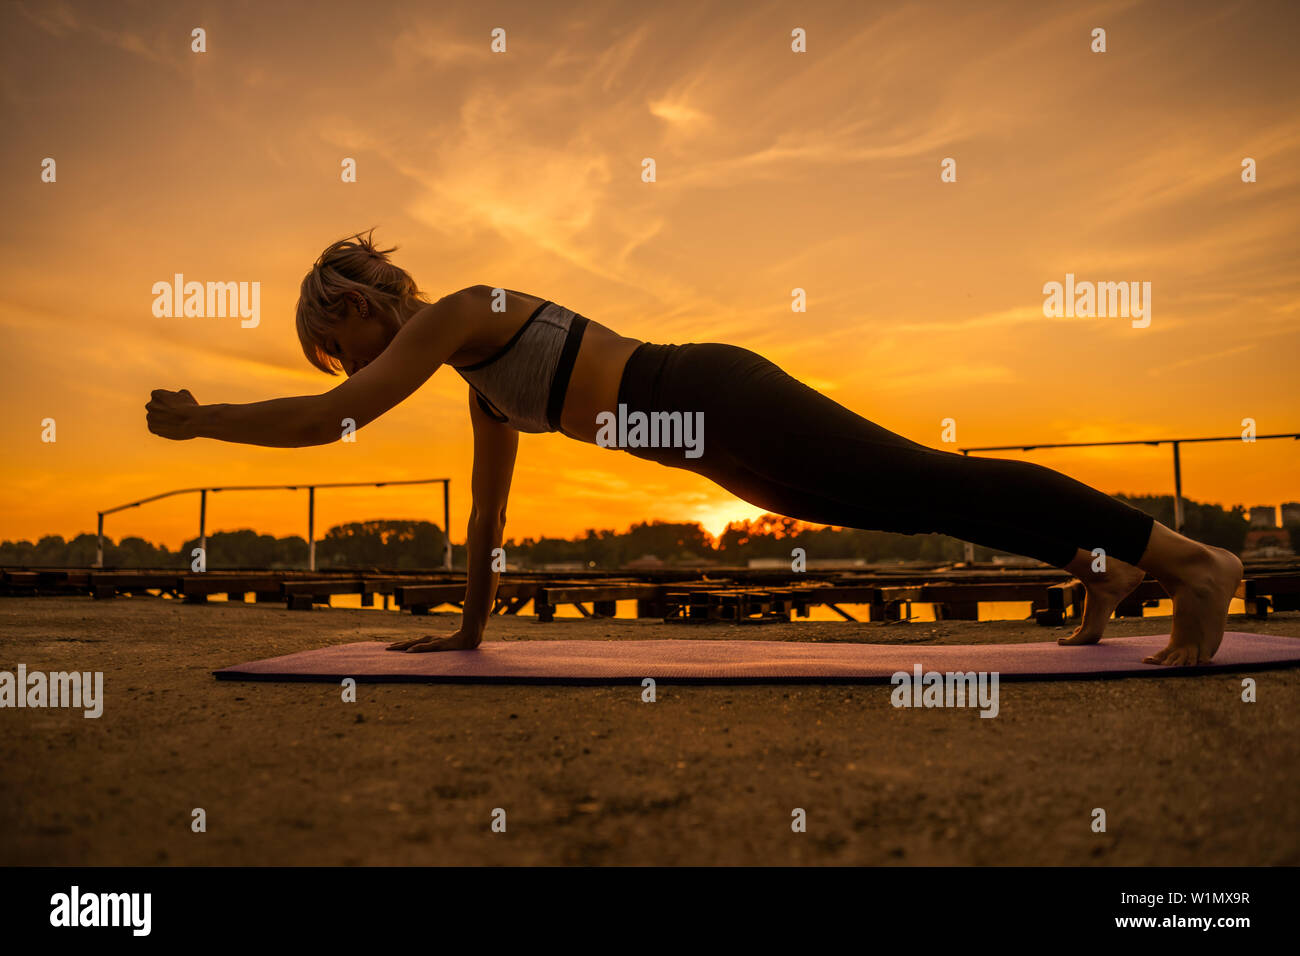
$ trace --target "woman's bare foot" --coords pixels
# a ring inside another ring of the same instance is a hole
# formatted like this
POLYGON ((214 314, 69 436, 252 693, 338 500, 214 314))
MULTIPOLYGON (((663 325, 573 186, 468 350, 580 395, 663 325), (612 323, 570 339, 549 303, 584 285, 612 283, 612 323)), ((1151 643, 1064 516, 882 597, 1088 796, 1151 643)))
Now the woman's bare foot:
POLYGON ((1118 604, 1145 580, 1145 571, 1115 559, 1107 559, 1105 572, 1092 571, 1093 558, 1089 552, 1080 551, 1078 558, 1066 567, 1084 584, 1085 594, 1082 624, 1069 636, 1057 639, 1059 645, 1084 645, 1097 643, 1103 635, 1105 628, 1118 604))
POLYGON ((1242 578, 1243 568, 1240 559, 1230 552, 1193 541, 1155 522, 1145 551, 1138 564, 1157 578, 1174 601, 1170 642, 1164 649, 1144 659, 1145 663, 1179 666, 1209 662, 1220 646, 1226 626, 1229 605, 1242 578))
POLYGON ((1209 662, 1220 647, 1226 626, 1229 604, 1235 594, 1243 573, 1242 563, 1237 556, 1223 549, 1205 546, 1204 554, 1181 572, 1180 580, 1174 582, 1162 581, 1172 598, 1174 607, 1170 641, 1164 649, 1144 659, 1145 663, 1179 666, 1209 662))

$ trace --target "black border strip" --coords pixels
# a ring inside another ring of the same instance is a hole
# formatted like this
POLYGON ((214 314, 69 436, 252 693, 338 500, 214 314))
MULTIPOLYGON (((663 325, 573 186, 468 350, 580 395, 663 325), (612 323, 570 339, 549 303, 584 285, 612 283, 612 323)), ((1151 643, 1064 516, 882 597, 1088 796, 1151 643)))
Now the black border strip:
MULTIPOLYGON (((1272 939, 1293 926, 1295 869, 1287 866, 1225 867, 1143 867, 1103 866, 1016 866, 1017 848, 1001 848, 993 859, 1010 861, 1011 866, 911 866, 905 858, 890 864, 847 868, 862 850, 849 849, 846 860, 795 866, 788 821, 731 837, 730 847, 747 840, 755 853, 753 864, 673 865, 683 839, 680 826, 697 821, 708 799, 664 817, 630 817, 607 809, 573 823, 513 817, 509 836, 480 828, 483 856, 472 865, 443 867, 436 843, 400 855, 426 865, 284 867, 260 863, 279 854, 265 846, 253 866, 11 867, 0 869, 0 916, 8 944, 32 941, 31 952, 55 952, 119 941, 178 947, 201 940, 248 950, 250 937, 267 925, 296 943, 337 952, 340 942, 373 949, 380 917, 383 933, 429 934, 427 907, 392 905, 411 896, 412 881, 455 880, 464 898, 456 901, 456 915, 464 924, 491 926, 505 948, 535 947, 538 927, 553 924, 557 912, 581 899, 581 931, 587 938, 616 939, 630 927, 663 921, 663 870, 673 882, 672 919, 734 949, 806 949, 809 928, 796 918, 742 919, 717 928, 717 883, 722 879, 745 898, 816 898, 819 932, 863 933, 863 887, 869 888, 874 933, 935 925, 936 900, 942 901, 944 926, 975 928, 973 934, 1029 942, 1060 938, 1065 927, 1071 939, 1180 943, 1190 936, 1269 947, 1260 930, 1272 926, 1272 939), (51 926, 52 897, 76 884, 84 892, 150 892, 151 935, 137 939, 127 927, 72 928, 51 926), (1190 916, 1249 919, 1249 927, 1179 928, 1171 932, 1118 925, 1120 918, 1190 916), (585 866, 580 849, 591 846, 587 819, 600 820, 636 851, 594 849, 611 863, 585 866), (1244 898, 1242 902, 1190 903, 1190 893, 1209 889, 1244 898), (1168 896, 1182 893, 1182 903, 1121 903, 1123 893, 1168 896), (326 912, 320 902, 346 899, 347 913, 326 912), (551 846, 537 840, 539 832, 564 827, 551 846), (655 843, 635 827, 654 828, 669 823, 655 843), (502 920, 500 899, 510 898, 510 918, 502 920), (306 914, 286 924, 286 914, 306 914)), ((901 836, 914 821, 905 817, 882 831, 901 836)), ((1254 831, 1283 840, 1290 834, 1264 823, 1254 831)), ((823 825, 833 835, 848 824, 822 814, 823 825)), ((344 857, 348 834, 325 856, 344 857)), ((444 802, 430 801, 429 814, 442 813, 444 802)), ((1042 839, 1062 839, 1049 829, 1040 828, 1042 839)), ((529 799, 507 790, 513 805, 529 799)), ((386 833, 399 824, 382 822, 386 833)))

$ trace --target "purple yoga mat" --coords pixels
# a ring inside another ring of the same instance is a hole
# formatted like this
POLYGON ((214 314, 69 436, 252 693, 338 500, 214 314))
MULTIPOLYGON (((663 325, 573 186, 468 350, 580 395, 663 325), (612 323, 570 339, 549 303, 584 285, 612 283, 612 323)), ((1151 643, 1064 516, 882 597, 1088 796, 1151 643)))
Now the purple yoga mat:
POLYGON ((1226 670, 1252 670, 1300 664, 1300 639, 1229 631, 1210 665, 1172 668, 1141 663, 1142 658, 1166 646, 1168 635, 1111 638, 1093 646, 1063 647, 1054 642, 966 645, 894 645, 751 641, 680 640, 571 641, 487 641, 476 650, 412 654, 386 651, 384 643, 368 642, 332 646, 241 664, 213 672, 223 680, 338 681, 348 676, 360 682, 449 682, 575 684, 634 683, 650 676, 658 681, 720 683, 886 683, 897 670, 911 672, 917 663, 926 671, 996 671, 1005 680, 1085 679, 1136 676, 1186 676, 1226 670))

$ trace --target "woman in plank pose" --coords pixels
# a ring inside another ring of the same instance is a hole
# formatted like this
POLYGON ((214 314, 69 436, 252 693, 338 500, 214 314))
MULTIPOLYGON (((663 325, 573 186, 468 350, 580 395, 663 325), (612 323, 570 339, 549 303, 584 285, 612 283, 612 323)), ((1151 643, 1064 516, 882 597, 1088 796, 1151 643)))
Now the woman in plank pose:
POLYGON ((338 441, 349 418, 358 430, 404 400, 446 363, 467 381, 474 445, 471 512, 467 535, 467 585, 460 628, 453 635, 398 642, 391 649, 413 651, 472 649, 480 643, 498 590, 491 552, 501 546, 519 432, 560 432, 573 439, 606 446, 626 432, 610 420, 634 422, 638 411, 657 423, 697 421, 708 426, 690 449, 673 440, 633 448, 634 426, 623 449, 643 459, 701 474, 744 500, 771 512, 813 523, 906 533, 939 532, 1062 567, 1082 581, 1087 592, 1082 624, 1062 645, 1098 642, 1116 605, 1151 572, 1173 598, 1172 639, 1147 662, 1182 666, 1210 661, 1222 641, 1229 603, 1243 574, 1240 560, 1230 552, 1191 541, 1139 511, 1062 474, 1032 463, 964 456, 922 446, 876 425, 800 382, 750 350, 723 344, 656 345, 629 338, 552 301, 516 291, 476 284, 428 304, 411 277, 360 233, 327 247, 302 283, 296 327, 307 360, 326 373, 346 372, 347 379, 326 393, 252 403, 199 405, 188 391, 155 390, 146 408, 149 430, 169 439, 206 438, 265 446, 298 447, 338 441))

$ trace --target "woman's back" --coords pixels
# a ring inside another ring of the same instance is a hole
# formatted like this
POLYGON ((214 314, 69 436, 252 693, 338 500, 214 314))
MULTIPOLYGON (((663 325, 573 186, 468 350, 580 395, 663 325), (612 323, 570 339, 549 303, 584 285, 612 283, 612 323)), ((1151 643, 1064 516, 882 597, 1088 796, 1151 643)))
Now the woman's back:
POLYGON ((625 363, 641 341, 620 335, 558 303, 511 290, 473 286, 467 342, 449 362, 474 390, 480 407, 489 416, 523 432, 561 431, 569 436, 595 443, 597 413, 616 410, 618 387, 625 363), (493 311, 492 304, 501 302, 504 295, 504 311, 493 311))

